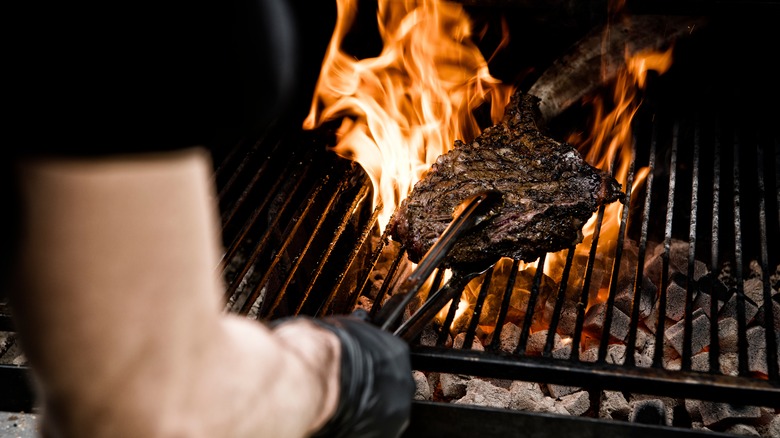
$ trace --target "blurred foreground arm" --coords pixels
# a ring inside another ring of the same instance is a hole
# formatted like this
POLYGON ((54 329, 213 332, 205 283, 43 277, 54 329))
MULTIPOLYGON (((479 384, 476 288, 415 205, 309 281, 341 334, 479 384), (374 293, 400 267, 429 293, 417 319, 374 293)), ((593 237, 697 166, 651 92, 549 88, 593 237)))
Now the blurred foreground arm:
POLYGON ((57 436, 101 437, 212 436, 303 436, 320 428, 337 408, 340 349, 338 337, 308 321, 300 321, 275 334, 261 324, 221 313, 222 285, 216 274, 220 246, 208 153, 197 149, 129 157, 57 160, 35 159, 19 166, 22 226, 11 297, 23 346, 40 386, 46 427, 57 436))

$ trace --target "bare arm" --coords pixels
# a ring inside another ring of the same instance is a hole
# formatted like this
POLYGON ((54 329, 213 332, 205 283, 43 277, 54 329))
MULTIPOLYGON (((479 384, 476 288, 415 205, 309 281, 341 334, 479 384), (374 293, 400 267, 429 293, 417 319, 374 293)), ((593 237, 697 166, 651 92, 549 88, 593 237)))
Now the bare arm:
POLYGON ((24 347, 40 385, 47 423, 70 436, 303 436, 319 428, 334 411, 338 395, 338 342, 333 334, 304 321, 274 333, 258 323, 220 313, 222 285, 216 271, 220 246, 209 156, 198 148, 181 151, 133 158, 103 158, 31 161, 20 165, 23 224, 12 302, 24 347))

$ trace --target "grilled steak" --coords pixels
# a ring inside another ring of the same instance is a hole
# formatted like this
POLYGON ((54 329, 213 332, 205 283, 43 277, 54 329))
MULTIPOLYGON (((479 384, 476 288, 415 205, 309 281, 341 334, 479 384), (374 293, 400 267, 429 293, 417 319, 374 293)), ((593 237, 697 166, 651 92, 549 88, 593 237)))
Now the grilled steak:
POLYGON ((554 140, 544 135, 536 125, 539 118, 539 100, 536 96, 518 91, 513 96, 500 123, 488 128, 470 144, 457 140, 452 150, 438 158, 424 177, 416 183, 411 194, 402 202, 388 224, 391 239, 405 243, 410 261, 418 262, 450 223, 456 206, 467 197, 488 189, 503 192, 504 204, 497 215, 461 236, 444 261, 446 267, 456 267, 473 263, 492 263, 504 256, 531 262, 544 253, 564 249, 582 240, 581 228, 600 205, 623 199, 620 184, 608 174, 588 164, 571 145, 554 140))

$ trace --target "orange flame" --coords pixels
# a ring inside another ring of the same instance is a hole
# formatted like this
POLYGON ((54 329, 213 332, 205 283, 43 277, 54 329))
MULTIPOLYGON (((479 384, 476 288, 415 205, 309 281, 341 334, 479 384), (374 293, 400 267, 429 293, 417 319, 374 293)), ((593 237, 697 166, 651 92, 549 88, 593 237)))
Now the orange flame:
MULTIPOLYGON (((626 53, 626 65, 618 71, 610 101, 597 96, 590 100, 594 110, 593 121, 589 136, 585 138, 573 136, 566 141, 586 152, 585 159, 592 165, 613 173, 616 180, 626 187, 633 153, 632 121, 641 103, 638 91, 644 88, 648 71, 652 70, 661 74, 667 71, 672 61, 672 48, 662 52, 652 51, 632 54, 626 53)), ((606 268, 611 265, 619 232, 623 205, 617 202, 606 205, 597 250, 606 268)), ((596 226, 597 213, 595 212, 583 228, 583 240, 576 248, 577 254, 588 256, 596 226)), ((546 257, 542 272, 548 275, 563 268, 567 254, 563 251, 546 257)), ((609 285, 599 281, 592 284, 588 308, 607 299, 609 285)), ((451 328, 455 329, 459 317, 469 317, 464 313, 472 304, 476 294, 464 293, 458 306, 458 312, 451 328)), ((631 191, 636 191, 644 182, 649 172, 649 168, 641 168, 635 172, 631 191)), ((518 270, 522 272, 529 269, 533 272, 538 268, 538 260, 530 263, 520 263, 518 270)), ((469 287, 477 290, 483 278, 478 277, 469 287)), ((439 324, 443 322, 448 306, 437 316, 439 324)), ((529 293, 516 286, 512 295, 529 293)), ((541 325, 534 325, 531 331, 546 329, 541 325)), ((512 263, 510 259, 501 259, 505 267, 512 263)), ((491 332, 492 328, 486 328, 484 332, 491 332)))
MULTIPOLYGON (((360 163, 372 180, 374 203, 380 210, 379 225, 383 230, 398 205, 439 156, 449 151, 456 139, 468 142, 481 132, 472 112, 484 103, 490 102, 493 123, 499 122, 514 87, 500 82, 490 74, 487 62, 473 41, 470 18, 460 4, 434 0, 378 1, 377 22, 383 46, 379 56, 358 60, 341 48, 356 15, 358 0, 337 0, 338 13, 336 25, 324 59, 309 113, 303 125, 303 129, 314 129, 328 121, 341 119, 336 145, 330 147, 337 154, 360 163)), ((594 109, 594 122, 587 138, 573 136, 566 140, 586 153, 585 159, 591 164, 608 171, 625 187, 633 152, 631 123, 641 103, 638 91, 645 87, 647 71, 663 73, 670 67, 672 58, 670 49, 665 52, 626 53, 626 67, 619 72, 610 102, 597 97, 590 102, 594 109)), ((620 202, 606 206, 598 247, 599 254, 610 257, 619 231, 622 208, 620 202)), ((595 229, 596 213, 583 228, 584 241, 576 248, 578 253, 588 253, 595 229)), ((565 252, 547 256, 543 269, 545 273, 563 268, 565 252)), ((633 191, 641 186, 647 176, 648 168, 637 170, 633 184, 633 191)), ((603 285, 594 284, 595 292, 591 305, 603 298, 598 296, 603 285)), ((520 271, 537 267, 537 262, 521 264, 520 271)), ((469 302, 464 298, 457 312, 468 309, 469 302)), ((616 9, 621 10, 624 2, 615 1, 616 9)), ((447 308, 438 315, 442 320, 447 308)))
MULTIPOLYGON (((614 88, 613 101, 609 104, 598 98, 591 100, 594 107, 594 120, 590 137, 582 141, 570 139, 581 150, 587 150, 586 160, 593 165, 607 171, 613 171, 613 165, 618 167, 612 174, 625 187, 633 152, 632 121, 641 103, 637 91, 644 88, 648 71, 653 70, 662 74, 671 66, 673 49, 669 48, 664 52, 649 51, 626 55, 626 66, 619 71, 614 88), (608 106, 613 109, 607 111, 608 106)), ((617 203, 608 205, 609 215, 605 212, 605 222, 608 218, 614 226, 600 232, 608 231, 605 237, 615 237, 608 232, 613 228, 619 227, 621 206, 617 203)), ((640 187, 646 177, 648 168, 638 169, 633 185, 632 190, 640 187)), ((593 219, 591 221, 588 235, 592 234, 593 219)))
MULTIPOLYGON (((647 74, 650 69, 662 74, 668 70, 672 62, 672 47, 662 52, 656 51, 638 52, 631 55, 627 50, 625 67, 618 71, 610 103, 597 96, 590 101, 594 109, 593 122, 589 137, 583 140, 573 135, 568 141, 587 153, 585 157, 590 164, 610 172, 625 189, 633 155, 632 121, 641 103, 638 91, 645 87, 647 74)), ((606 206, 597 249, 598 254, 610 256, 614 253, 614 246, 618 237, 623 206, 619 203, 613 203, 606 206)), ((576 249, 581 253, 587 252, 591 245, 598 214, 594 214, 583 228, 583 243, 576 249)), ((632 187, 632 193, 642 186, 649 172, 648 167, 636 170, 632 187)), ((604 300, 606 294, 598 293, 591 305, 604 300)))
POLYGON ((470 19, 460 4, 432 0, 404 1, 379 0, 377 13, 378 29, 383 42, 382 50, 378 57, 359 60, 342 50, 342 43, 356 15, 357 0, 337 0, 338 10, 337 23, 324 59, 309 115, 304 122, 303 129, 314 129, 326 121, 344 118, 337 133, 338 143, 331 148, 338 154, 358 162, 370 176, 374 189, 374 205, 380 206, 379 225, 383 229, 393 212, 435 160, 450 149, 457 138, 468 142, 481 132, 471 111, 487 101, 491 101, 491 115, 495 123, 499 121, 513 88, 491 77, 486 60, 471 39, 472 31, 470 19))

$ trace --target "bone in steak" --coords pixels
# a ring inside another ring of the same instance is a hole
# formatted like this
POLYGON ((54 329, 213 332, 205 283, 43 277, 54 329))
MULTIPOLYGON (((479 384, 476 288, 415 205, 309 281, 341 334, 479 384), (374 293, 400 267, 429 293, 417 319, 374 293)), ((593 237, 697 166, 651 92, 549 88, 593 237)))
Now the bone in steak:
POLYGON ((600 205, 623 199, 620 184, 607 173, 588 164, 572 146, 545 136, 536 125, 540 119, 539 97, 517 90, 506 107, 503 121, 489 128, 468 145, 456 139, 453 149, 438 158, 424 177, 416 183, 411 194, 403 201, 388 224, 390 237, 405 244, 411 261, 417 263, 438 238, 452 220, 454 209, 465 199, 484 190, 497 190, 503 194, 504 204, 496 215, 460 237, 442 265, 455 267, 476 263, 493 263, 503 256, 528 261, 536 260, 542 253, 559 251, 580 242, 582 238, 581 228, 600 205))

